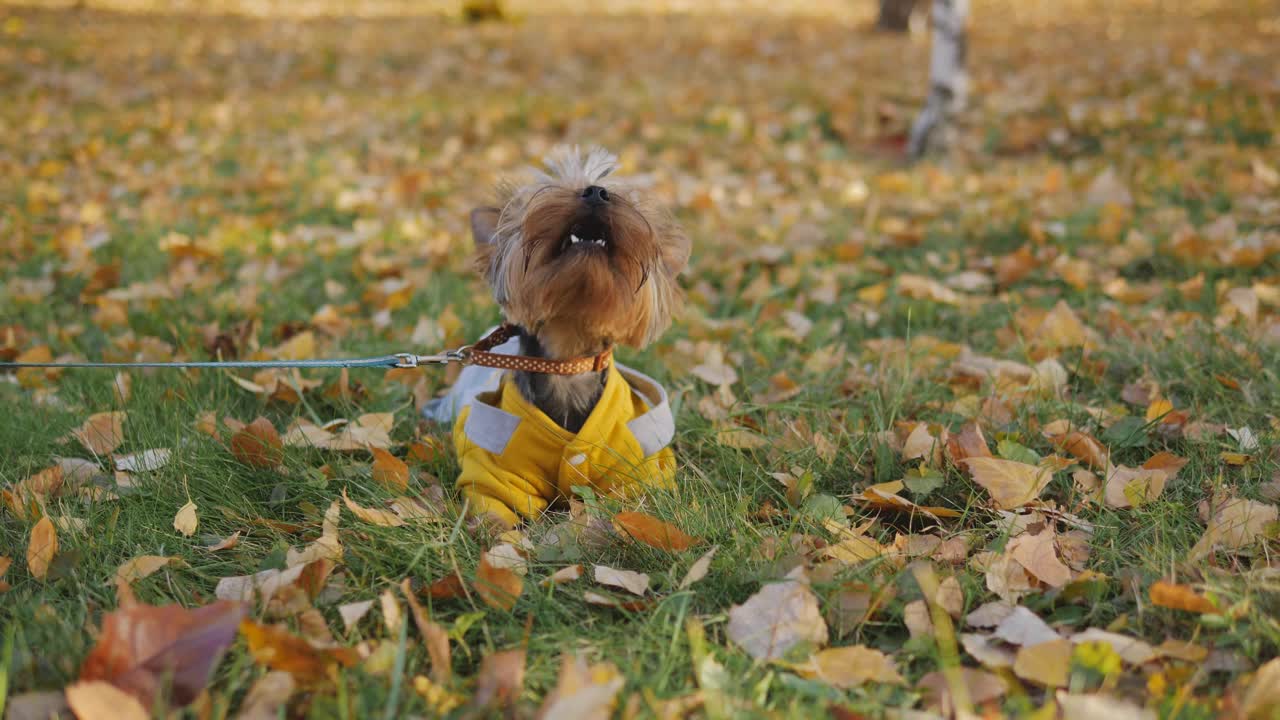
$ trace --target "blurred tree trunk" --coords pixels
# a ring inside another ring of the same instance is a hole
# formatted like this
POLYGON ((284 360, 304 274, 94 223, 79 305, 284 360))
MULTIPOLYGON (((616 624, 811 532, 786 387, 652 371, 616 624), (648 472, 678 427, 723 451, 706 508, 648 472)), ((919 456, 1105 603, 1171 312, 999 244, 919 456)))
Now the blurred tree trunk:
POLYGON ((967 76, 965 70, 967 47, 966 26, 969 0, 933 0, 931 21, 932 31, 929 89, 926 105, 913 125, 907 147, 910 158, 919 158, 932 146, 946 145, 949 121, 954 114, 962 110, 966 102, 967 90, 967 76))
POLYGON ((906 32, 909 28, 910 17, 917 0, 880 0, 877 27, 882 30, 898 32, 906 32))

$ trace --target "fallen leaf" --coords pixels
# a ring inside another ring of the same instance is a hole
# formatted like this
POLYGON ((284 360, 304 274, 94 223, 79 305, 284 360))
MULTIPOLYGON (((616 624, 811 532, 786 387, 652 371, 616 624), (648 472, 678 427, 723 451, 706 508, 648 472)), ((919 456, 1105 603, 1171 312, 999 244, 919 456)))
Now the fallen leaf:
POLYGON ((682 590, 687 588, 705 577, 709 571, 711 562, 718 548, 719 547, 712 547, 692 564, 677 588, 682 590))
POLYGON ((742 604, 730 608, 726 636, 757 660, 780 660, 792 647, 805 642, 821 647, 828 640, 828 630, 819 608, 817 598, 810 589, 807 575, 801 566, 788 573, 785 580, 765 584, 761 589, 742 604))
POLYGON ((253 602, 257 597, 264 604, 268 602, 280 591, 295 584, 306 569, 307 565, 295 565, 284 570, 268 569, 251 575, 226 577, 221 578, 215 588, 215 596, 220 599, 242 602, 253 602))
POLYGON ((406 463, 385 450, 377 447, 371 447, 370 451, 374 457, 371 472, 373 481, 388 489, 397 492, 403 492, 407 490, 409 478, 409 469, 406 463))
POLYGON ((477 709, 490 709, 498 707, 509 707, 514 704, 522 689, 525 670, 526 653, 523 649, 502 651, 489 654, 483 657, 476 678, 476 689, 470 706, 477 709))
POLYGON ((185 561, 178 557, 144 555, 131 559, 118 567, 115 578, 116 583, 130 584, 139 579, 147 577, 162 568, 170 565, 178 567, 186 566, 185 561))
POLYGON ((122 471, 135 473, 140 472, 151 472, 161 468, 168 464, 172 452, 168 449, 160 448, 147 450, 122 456, 114 456, 113 460, 115 468, 122 471))
POLYGON ((994 635, 1000 639, 1012 644, 1022 646, 1029 646, 1060 639, 1062 637, 1030 610, 1021 606, 1016 606, 996 627, 994 635))
POLYGON ((1035 535, 1024 533, 1012 539, 1005 548, 1025 570, 1045 584, 1055 588, 1063 587, 1071 580, 1072 572, 1059 558, 1055 543, 1055 532, 1045 529, 1035 535))
POLYGON ((963 611, 964 603, 964 595, 958 580, 955 576, 948 576, 939 583, 935 600, 936 604, 944 610, 953 618, 958 619, 963 611))
POLYGON ((1108 472, 1105 481, 1104 496, 1106 504, 1112 507, 1126 508, 1144 505, 1159 497, 1162 494, 1170 474, 1162 469, 1131 468, 1123 466, 1112 466, 1108 472))
POLYGON ((176 514, 173 523, 173 527, 182 534, 187 537, 191 537, 195 532, 198 526, 197 509, 197 505, 189 500, 176 514))
POLYGON ((1009 510, 1022 506, 1037 498, 1052 477, 1052 473, 1046 469, 1020 462, 991 457, 971 457, 964 461, 976 483, 986 489, 994 501, 997 508, 1009 510))
POLYGON ((556 685, 544 700, 536 716, 536 720, 555 720, 559 718, 572 718, 576 720, 608 720, 612 715, 616 696, 626 682, 614 665, 604 661, 590 666, 582 656, 566 654, 562 656, 560 674, 556 685))
POLYGON ((1149 597, 1152 604, 1157 606, 1197 613, 1215 613, 1219 611, 1211 601, 1188 586, 1160 580, 1152 584, 1149 590, 1149 597))
POLYGON ((188 610, 178 605, 153 606, 132 602, 104 616, 100 636, 80 667, 81 681, 103 680, 129 693, 147 707, 152 707, 163 691, 166 704, 177 708, 191 702, 206 686, 223 653, 235 638, 237 625, 245 613, 245 607, 237 602, 217 601, 209 605, 188 610))
POLYGON ((58 542, 57 533, 53 523, 47 515, 40 519, 32 529, 27 550, 27 564, 32 577, 38 580, 44 580, 48 572, 49 567, 58 550, 58 542))
POLYGON ((1155 657, 1155 652, 1151 645, 1140 639, 1096 628, 1089 628, 1071 636, 1071 642, 1077 644, 1088 642, 1103 642, 1109 644, 1116 653, 1127 663, 1133 665, 1142 665, 1155 657))
POLYGON ((523 581, 518 574, 507 568, 494 565, 487 552, 483 553, 477 567, 473 587, 482 600, 491 607, 510 612, 523 591, 523 581))
POLYGON ((852 689, 868 682, 892 684, 905 684, 892 659, 880 651, 860 645, 821 650, 814 654, 804 663, 795 667, 796 671, 804 677, 820 681, 842 690, 852 689))
POLYGON ((609 607, 632 612, 637 612, 646 609, 651 604, 651 600, 647 598, 634 598, 622 599, 590 591, 584 591, 582 600, 591 605, 609 607))
POLYGON ((101 681, 82 681, 68 686, 65 691, 67 703, 78 720, 149 720, 151 716, 137 698, 107 682, 101 681))
MULTIPOLYGON (((994 701, 1006 694, 1006 683, 997 675, 982 670, 966 667, 957 668, 959 681, 964 687, 968 702, 978 706, 994 701)), ((956 716, 956 700, 952 695, 947 678, 941 671, 934 671, 924 675, 916 685, 917 689, 924 690, 924 707, 932 709, 936 709, 946 717, 956 716)))
POLYGON ((239 543, 241 532, 237 530, 229 536, 212 545, 206 546, 206 550, 213 552, 229 549, 236 547, 239 543))
POLYGON ((286 567, 290 568, 301 565, 305 565, 320 560, 329 560, 336 563, 342 560, 344 552, 340 541, 339 530, 341 511, 338 501, 334 500, 327 509, 322 520, 322 533, 320 537, 300 550, 290 547, 286 554, 286 567))
POLYGON ((618 532, 637 541, 658 549, 673 552, 680 552, 699 542, 699 538, 689 536, 675 526, 645 513, 633 511, 629 511, 614 515, 613 522, 618 532))
POLYGON ((574 581, 580 578, 582 574, 583 568, 581 564, 575 564, 560 569, 540 583, 545 586, 562 584, 574 581))
POLYGON ((1278 515, 1276 506, 1239 498, 1229 498, 1215 504, 1215 509, 1209 520, 1205 533, 1189 553, 1189 560, 1193 562, 1215 551, 1236 551, 1244 549, 1263 539, 1266 528, 1277 521, 1278 515))
POLYGON ((448 632, 443 626, 431 619, 428 613, 418 601, 413 591, 410 580, 406 578, 401 584, 401 589, 409 605, 415 624, 423 638, 431 663, 431 677, 436 683, 446 684, 452 676, 451 655, 448 632))
POLYGON ((622 588, 638 596, 645 596, 650 580, 649 575, 626 570, 620 570, 596 564, 593 568, 593 579, 598 583, 609 586, 622 588))
POLYGON ((278 466, 283 460, 282 441, 277 431, 270 421, 263 417, 259 417, 232 435, 230 442, 230 450, 233 456, 243 463, 252 467, 271 468, 278 466))
POLYGON ((392 591, 387 589, 379 597, 380 606, 384 623, 388 637, 397 637, 404 620, 402 610, 392 591))
POLYGON ((1060 690, 1056 693, 1055 700, 1059 710, 1061 720, 1095 720, 1102 718, 1109 720, 1156 720, 1157 716, 1154 710, 1142 707, 1118 698, 1095 694, 1071 694, 1064 690, 1060 690))
POLYGON ((1240 705, 1240 713, 1244 718, 1261 720, 1265 718, 1274 718, 1280 709, 1280 658, 1273 658, 1259 668, 1245 693, 1240 705))
POLYGON ((267 673, 254 682, 239 709, 236 720, 277 720, 283 713, 289 700, 297 690, 297 684, 290 673, 278 670, 274 670, 267 673))
POLYGON ((350 500, 344 487, 342 494, 342 499, 348 509, 360 519, 373 524, 385 527, 397 527, 405 525, 405 521, 393 512, 379 509, 363 507, 350 500))
POLYGON ((318 649, 304 639, 289 632, 281 626, 262 625, 245 619, 240 625, 240 632, 245 638, 251 655, 257 663, 271 669, 287 672, 304 685, 316 684, 328 679, 331 668, 338 666, 351 667, 358 663, 360 657, 353 651, 346 648, 318 649))
POLYGON ((126 414, 120 411, 98 413, 90 416, 80 428, 73 430, 71 434, 88 450, 98 456, 107 456, 124 442, 123 424, 126 419, 126 414))
POLYGON ((1015 607, 1004 601, 994 601, 985 603, 969 613, 965 619, 967 624, 975 627, 990 628, 996 627, 1014 611, 1015 607))
POLYGON ((1073 646, 1071 641, 1066 639, 1056 639, 1023 646, 1017 650, 1012 670, 1020 678, 1046 687, 1064 687, 1069 679, 1073 646))
POLYGON ((354 626, 367 614, 372 607, 374 602, 373 600, 367 600, 365 601, 355 602, 343 604, 338 606, 338 611, 344 625, 344 630, 349 633, 354 626))

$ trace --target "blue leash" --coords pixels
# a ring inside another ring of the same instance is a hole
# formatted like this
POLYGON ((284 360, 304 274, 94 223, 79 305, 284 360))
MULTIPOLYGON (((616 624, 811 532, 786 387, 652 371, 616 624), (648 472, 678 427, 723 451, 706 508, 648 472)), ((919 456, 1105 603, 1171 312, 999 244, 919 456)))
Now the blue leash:
POLYGON ((351 368, 377 367, 394 368, 414 368, 424 365, 456 362, 467 363, 469 347, 433 355, 418 355, 410 353, 399 353, 377 357, 321 360, 275 361, 205 361, 183 362, 39 362, 0 362, 0 370, 36 368, 328 368, 332 367, 351 368))

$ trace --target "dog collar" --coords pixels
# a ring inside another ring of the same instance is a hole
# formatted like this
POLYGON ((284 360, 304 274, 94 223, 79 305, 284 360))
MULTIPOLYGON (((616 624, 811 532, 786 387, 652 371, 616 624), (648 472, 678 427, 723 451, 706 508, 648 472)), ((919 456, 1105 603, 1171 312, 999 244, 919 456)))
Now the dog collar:
POLYGON ((463 364, 493 368, 546 374, 573 375, 589 372, 597 372, 607 369, 611 363, 613 349, 610 347, 593 356, 559 360, 521 355, 510 355, 489 351, 496 346, 523 333, 521 328, 510 323, 503 323, 475 344, 461 348, 457 352, 463 364))

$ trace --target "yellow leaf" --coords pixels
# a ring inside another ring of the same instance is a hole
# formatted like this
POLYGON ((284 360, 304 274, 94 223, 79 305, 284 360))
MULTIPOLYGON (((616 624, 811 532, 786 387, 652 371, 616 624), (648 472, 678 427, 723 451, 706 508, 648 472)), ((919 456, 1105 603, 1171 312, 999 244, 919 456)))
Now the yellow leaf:
POLYGON ((1149 590, 1149 596, 1153 605, 1192 612, 1201 613, 1217 613, 1217 607, 1207 598, 1201 595, 1188 586, 1160 580, 1152 584, 1149 590))
POLYGON ((394 527, 403 526, 406 522, 393 512, 361 506, 350 500, 344 487, 342 494, 342 498, 348 509, 360 519, 373 524, 386 527, 394 527))
POLYGON ((56 530, 52 521, 47 516, 41 518, 33 527, 27 551, 27 563, 31 575, 38 580, 42 580, 46 577, 49 566, 58 550, 58 542, 56 530))
POLYGON ((1062 687, 1067 685, 1073 648, 1072 641, 1065 639, 1051 640, 1020 648, 1015 657, 1013 668, 1015 674, 1020 678, 1043 686, 1054 687, 1062 687))
POLYGON ((185 536, 190 537, 194 534, 198 526, 197 507, 195 503, 189 500, 177 513, 173 522, 173 527, 185 536))
POLYGON ((115 579, 118 584, 130 584, 139 579, 147 577, 165 566, 183 566, 187 564, 180 558, 176 557, 149 555, 144 555, 132 559, 120 565, 116 573, 115 579))
POLYGON ((836 688, 847 690, 858 687, 868 682, 895 684, 904 684, 904 680, 897 670, 892 659, 880 651, 860 645, 825 649, 811 656, 807 662, 794 668, 804 677, 824 682, 836 688))
POLYGON ((991 496, 998 508, 1007 510, 1016 508, 1026 504, 1037 498, 1052 477, 1052 473, 1045 469, 1024 463, 992 457, 972 457, 964 460, 975 482, 985 488, 991 496))
POLYGON ((102 456, 108 455, 121 445, 124 439, 123 430, 123 424, 126 418, 126 414, 120 411, 99 413, 90 416, 80 428, 72 431, 72 435, 87 449, 94 454, 102 456))

